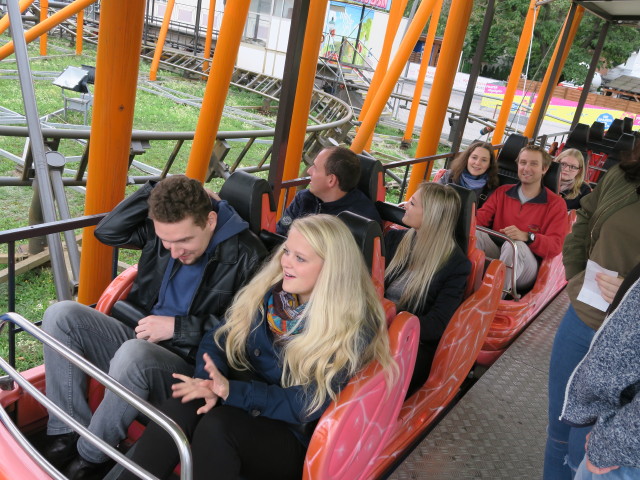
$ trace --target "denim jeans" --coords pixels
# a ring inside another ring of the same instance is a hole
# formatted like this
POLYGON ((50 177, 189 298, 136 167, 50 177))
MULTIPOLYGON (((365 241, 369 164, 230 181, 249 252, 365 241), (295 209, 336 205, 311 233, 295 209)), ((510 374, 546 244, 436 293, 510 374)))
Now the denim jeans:
POLYGON ((573 371, 588 351, 591 342, 596 332, 581 321, 571 304, 556 333, 552 349, 549 372, 548 397, 549 401, 547 439, 545 452, 543 480, 571 480, 573 475, 584 456, 584 447, 587 435, 592 427, 576 428, 559 421, 564 401, 566 386, 573 371))
MULTIPOLYGON (((173 373, 192 374, 194 367, 177 355, 156 344, 137 339, 133 330, 118 321, 87 306, 71 301, 63 301, 49 307, 44 315, 43 330, 111 376, 138 396, 153 403, 159 403, 169 396, 173 373)), ((138 416, 138 411, 107 389, 104 398, 92 416, 86 397, 88 380, 86 374, 45 345, 46 395, 67 413, 109 444, 115 446, 125 437, 128 426, 138 416)), ((96 463, 104 462, 109 458, 82 437, 78 443, 78 451, 85 460, 96 463)), ((68 433, 72 430, 54 415, 50 415, 47 430, 48 435, 68 433)))
POLYGON ((640 469, 631 467, 625 467, 623 466, 604 474, 596 474, 589 471, 586 466, 586 456, 580 464, 575 476, 573 480, 636 480, 640 479, 640 469))

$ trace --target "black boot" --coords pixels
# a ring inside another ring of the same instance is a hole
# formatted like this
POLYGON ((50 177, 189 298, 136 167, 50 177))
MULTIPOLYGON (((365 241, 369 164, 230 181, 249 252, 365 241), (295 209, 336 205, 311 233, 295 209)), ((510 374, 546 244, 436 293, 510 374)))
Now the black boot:
POLYGON ((59 469, 63 467, 74 458, 78 455, 76 446, 79 436, 76 432, 70 432, 70 433, 52 436, 47 436, 48 444, 43 453, 46 459, 54 466, 59 469))
POLYGON ((109 461, 101 463, 93 463, 84 459, 79 455, 68 464, 63 473, 70 480, 78 480, 101 479, 113 465, 113 461, 109 461))

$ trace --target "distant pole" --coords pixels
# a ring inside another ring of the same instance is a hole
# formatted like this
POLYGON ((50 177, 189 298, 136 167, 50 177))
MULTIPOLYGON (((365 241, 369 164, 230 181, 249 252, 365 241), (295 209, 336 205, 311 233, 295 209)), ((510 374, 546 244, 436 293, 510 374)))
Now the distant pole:
POLYGON ((378 120, 383 110, 387 100, 395 87, 405 65, 428 19, 432 12, 436 0, 423 0, 418 8, 414 17, 403 39, 393 60, 390 65, 376 96, 373 101, 351 145, 351 150, 357 153, 362 153, 370 135, 372 135, 378 120))
POLYGON ((204 62, 202 67, 203 73, 208 73, 210 64, 208 60, 211 56, 211 49, 213 32, 214 20, 215 8, 216 0, 210 0, 209 11, 207 21, 207 30, 205 40, 204 50, 203 55, 207 61, 204 62))
MULTIPOLYGON (((137 85, 145 7, 145 0, 128 0, 123 2, 105 1, 101 4, 97 54, 93 112, 85 206, 85 215, 91 215, 110 211, 124 197, 128 166, 137 85)), ((85 304, 95 303, 111 279, 112 249, 98 241, 93 234, 95 227, 84 228, 80 273, 78 301, 85 304)))
POLYGON ((522 72, 527 55, 537 17, 538 11, 536 4, 538 0, 531 0, 521 34, 520 39, 512 65, 511 71, 494 131, 492 135, 492 144, 497 145, 502 143, 505 130, 509 117, 513 101, 522 72))
POLYGON ((456 152, 460 149, 467 120, 475 92, 478 77, 480 73, 481 65, 495 11, 495 0, 488 0, 485 10, 484 21, 473 58, 473 62, 463 102, 460 111, 458 120, 452 127, 453 131, 451 152, 456 152))
POLYGON ((580 121, 581 115, 587 100, 591 87, 592 83, 603 48, 604 43, 610 26, 610 22, 604 20, 604 24, 600 32, 598 40, 593 54, 588 73, 587 74, 574 116, 571 127, 572 131, 580 121))
POLYGON ((172 14, 175 3, 175 0, 168 0, 161 28, 159 34, 150 68, 149 81, 157 81, 157 73, 167 35, 172 14))
POLYGON ((543 120, 554 89, 558 81, 570 49, 576 34, 584 12, 584 7, 578 7, 576 3, 572 3, 563 28, 562 34, 556 45, 550 64, 543 81, 535 103, 524 131, 524 135, 531 139, 535 139, 538 133, 543 120))
MULTIPOLYGON (((437 151, 450 97, 467 28, 473 4, 467 0, 453 0, 451 4, 441 50, 427 107, 416 152, 416 158, 434 155, 437 151)), ((412 170, 406 196, 408 200, 417 189, 420 183, 430 175, 432 164, 415 164, 412 170)))
POLYGON ((411 145, 413 137, 413 132, 423 90, 428 66, 430 62, 441 11, 444 0, 436 0, 436 4, 432 13, 424 48, 413 96, 409 114, 406 125, 403 139, 401 143, 407 147, 411 145))
POLYGON ((250 0, 234 0, 227 2, 224 13, 216 47, 214 52, 211 69, 216 75, 209 75, 196 128, 193 142, 185 175, 204 182, 209 161, 212 154, 224 107, 240 44, 250 5, 250 0))
POLYGON ((196 57, 198 53, 199 37, 200 25, 200 21, 202 6, 202 0, 197 0, 196 9, 196 14, 194 30, 194 54, 196 57))
POLYGON ((356 41, 354 47, 354 51, 352 60, 352 64, 355 64, 356 57, 358 44, 360 40, 361 30, 365 12, 365 7, 364 2, 362 5, 360 21, 359 21, 357 33, 356 37, 356 41))
MULTIPOLYGON (((291 120, 288 143, 284 160, 283 181, 294 179, 298 177, 302 158, 310 105, 312 99, 318 55, 321 46, 322 34, 328 0, 310 0, 307 25, 305 30, 302 51, 291 120)), ((282 211, 284 206, 284 188, 279 196, 278 212, 282 211)), ((289 190, 288 197, 289 203, 293 198, 296 189, 292 186, 289 190)))
MULTIPOLYGON (((40 23, 45 23, 47 19, 48 13, 48 0, 40 0, 40 23)), ((40 37, 40 56, 47 56, 47 51, 48 35, 47 33, 43 33, 40 37)))
POLYGON ((76 55, 81 55, 83 48, 83 34, 84 14, 84 10, 80 10, 77 15, 76 36, 76 47, 75 51, 76 55))
MULTIPOLYGON (((394 0, 392 4, 386 29, 381 54, 363 104, 360 114, 360 121, 366 116, 368 108, 376 94, 379 87, 387 71, 391 54, 391 50, 408 0, 394 0)), ((370 150, 373 137, 373 133, 369 138, 367 143, 365 149, 370 150)))

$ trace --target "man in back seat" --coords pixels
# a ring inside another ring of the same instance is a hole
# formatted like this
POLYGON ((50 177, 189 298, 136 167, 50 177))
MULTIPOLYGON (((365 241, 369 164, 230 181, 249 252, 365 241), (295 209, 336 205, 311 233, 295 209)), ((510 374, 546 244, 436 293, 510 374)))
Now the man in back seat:
MULTIPOLYGON (((516 160, 519 182, 514 185, 504 185, 498 188, 477 212, 477 224, 501 232, 517 243, 517 255, 516 286, 518 290, 527 289, 533 286, 537 275, 539 259, 549 258, 561 253, 568 226, 566 207, 563 198, 542 185, 542 180, 552 161, 550 155, 541 148, 533 145, 528 145, 521 150, 516 160)), ((485 232, 477 232, 477 247, 485 251, 488 258, 499 258, 508 266, 513 265, 513 250, 507 241, 500 245, 485 232)), ((505 281, 505 290, 511 289, 511 275, 507 274, 505 281)))
POLYGON ((308 170, 310 177, 309 188, 298 192, 278 223, 276 230, 278 234, 286 236, 292 222, 297 218, 320 213, 333 215, 337 215, 343 211, 349 211, 381 223, 382 221, 373 203, 363 192, 356 188, 360 178, 360 161, 354 152, 344 147, 330 147, 322 150, 316 157, 313 164, 308 170))
MULTIPOLYGON (((267 253, 259 239, 250 231, 247 223, 224 201, 212 197, 198 181, 182 176, 172 176, 156 184, 149 182, 119 204, 96 228, 94 235, 105 244, 116 247, 142 249, 137 277, 125 304, 117 302, 110 317, 77 302, 65 301, 52 305, 44 314, 43 327, 48 333, 113 377, 134 393, 154 403, 162 401, 170 395, 173 373, 192 375, 198 346, 204 334, 220 323, 236 292, 249 280, 267 253)), ((85 374, 45 345, 46 395, 68 414, 108 443, 115 446, 125 437, 128 426, 138 414, 137 410, 108 390, 102 402, 92 416, 86 397, 87 379, 85 374)), ((65 473, 69 479, 87 478, 101 470, 108 457, 74 432, 54 415, 50 415, 47 432, 50 437, 45 455, 58 469, 67 465, 65 473)))

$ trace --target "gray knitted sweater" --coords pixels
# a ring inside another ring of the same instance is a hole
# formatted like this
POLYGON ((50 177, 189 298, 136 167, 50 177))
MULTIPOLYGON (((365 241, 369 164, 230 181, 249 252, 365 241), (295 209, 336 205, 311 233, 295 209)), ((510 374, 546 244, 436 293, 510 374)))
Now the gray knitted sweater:
POLYGON ((617 308, 605 320, 593 339, 588 353, 574 371, 568 383, 563 410, 560 419, 573 426, 594 425, 588 443, 587 454, 590 461, 597 467, 623 466, 640 468, 640 280, 637 280, 627 292, 617 308))

